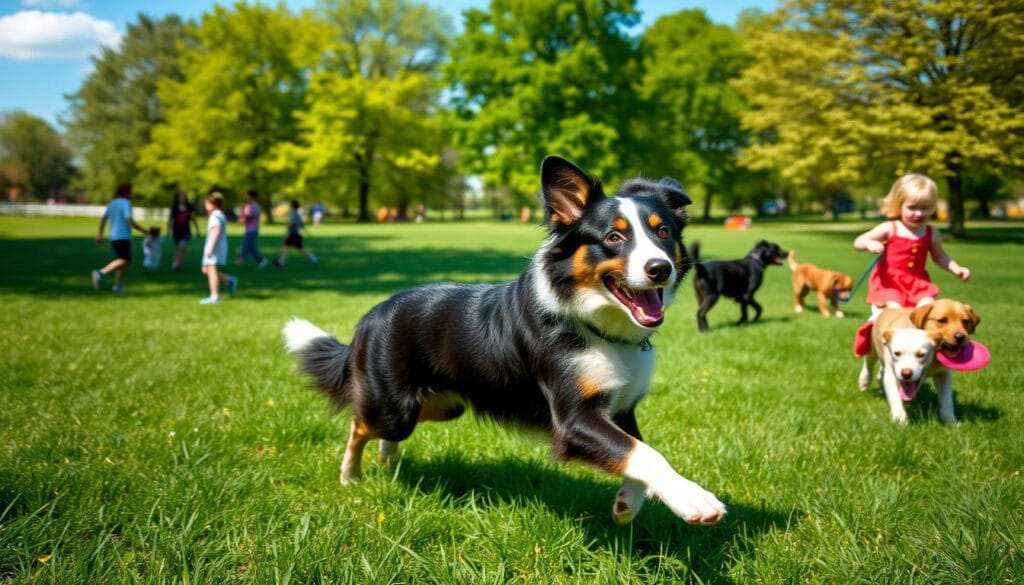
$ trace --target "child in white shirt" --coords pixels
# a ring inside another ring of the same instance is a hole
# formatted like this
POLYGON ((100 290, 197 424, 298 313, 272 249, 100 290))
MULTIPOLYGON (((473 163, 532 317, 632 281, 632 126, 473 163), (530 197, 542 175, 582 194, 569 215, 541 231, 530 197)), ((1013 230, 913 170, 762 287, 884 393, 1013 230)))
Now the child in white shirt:
POLYGON ((151 271, 158 270, 161 262, 162 238, 160 235, 160 228, 156 227, 151 227, 143 241, 143 248, 144 258, 143 263, 144 267, 151 271))

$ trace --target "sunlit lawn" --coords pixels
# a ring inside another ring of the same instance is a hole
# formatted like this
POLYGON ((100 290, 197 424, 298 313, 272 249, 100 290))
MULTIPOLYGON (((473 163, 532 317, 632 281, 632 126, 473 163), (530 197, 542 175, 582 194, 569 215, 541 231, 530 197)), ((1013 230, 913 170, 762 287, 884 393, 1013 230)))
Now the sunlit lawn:
MULTIPOLYGON (((731 509, 725 520, 712 528, 689 527, 653 501, 630 527, 617 528, 609 517, 616 481, 579 465, 553 464, 545 441, 466 416, 454 423, 422 425, 405 445, 404 459, 393 473, 368 463, 363 484, 342 488, 336 478, 348 426, 296 374, 279 336, 284 321, 299 315, 347 340, 360 314, 393 291, 435 280, 492 282, 516 277, 544 237, 538 226, 491 222, 321 226, 309 241, 323 261, 317 267, 295 256, 285 270, 230 267, 242 278, 239 295, 217 306, 198 306, 206 288, 197 268, 200 242, 193 241, 186 272, 170 272, 146 273, 138 246, 124 296, 91 289, 87 272, 110 259, 109 247, 92 244, 96 220, 0 218, 0 446, 0 581, 70 583, 154 582, 431 583, 877 582, 1008 583, 1024 579, 1024 368, 1018 358, 1024 350, 1024 273, 1022 225, 971 227, 972 240, 947 243, 947 251, 976 274, 966 286, 931 266, 944 295, 971 303, 983 317, 977 335, 994 353, 990 367, 954 378, 960 426, 939 423, 933 390, 926 386, 909 409, 910 426, 891 425, 882 395, 855 389, 859 365, 850 352, 853 331, 866 315, 862 291, 843 320, 821 318, 815 311, 793 314, 788 268, 770 268, 758 299, 766 308, 761 324, 737 328, 738 306, 724 299, 710 314, 711 334, 697 334, 692 284, 688 278, 655 343, 659 352, 651 394, 637 412, 645 437, 685 475, 716 493, 731 509)), ((852 251, 852 238, 868 225, 811 222, 761 224, 744 233, 699 224, 687 230, 707 258, 739 258, 760 237, 797 250, 797 258, 860 276, 871 257, 852 251)), ((263 253, 278 253, 281 227, 264 229, 263 253)), ((241 232, 232 225, 232 252, 239 251, 241 232)))

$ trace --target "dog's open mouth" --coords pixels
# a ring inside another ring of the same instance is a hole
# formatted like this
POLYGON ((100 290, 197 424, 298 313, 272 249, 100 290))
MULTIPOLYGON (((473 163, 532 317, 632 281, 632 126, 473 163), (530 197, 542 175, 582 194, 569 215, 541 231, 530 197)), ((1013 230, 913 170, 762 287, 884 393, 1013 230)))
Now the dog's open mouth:
POLYGON ((920 384, 920 380, 898 380, 898 388, 902 400, 906 402, 910 401, 915 397, 920 384))
POLYGON ((636 322, 645 327, 657 327, 664 321, 664 313, 663 288, 635 290, 623 283, 617 282, 613 276, 609 275, 604 277, 604 284, 608 289, 629 311, 636 322))
POLYGON ((960 345, 943 343, 938 350, 948 358, 955 359, 960 354, 964 347, 960 345))

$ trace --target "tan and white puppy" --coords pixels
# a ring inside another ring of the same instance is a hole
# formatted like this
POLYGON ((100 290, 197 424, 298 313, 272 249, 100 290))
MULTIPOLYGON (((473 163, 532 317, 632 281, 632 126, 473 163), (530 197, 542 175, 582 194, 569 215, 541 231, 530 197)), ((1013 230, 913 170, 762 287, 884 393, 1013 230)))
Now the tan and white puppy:
MULTIPOLYGON (((858 383, 862 391, 869 387, 873 368, 877 360, 891 359, 892 332, 899 329, 912 328, 921 330, 933 343, 932 356, 936 352, 942 352, 948 356, 955 356, 970 343, 970 338, 980 321, 980 317, 969 305, 948 299, 941 299, 927 305, 913 309, 885 309, 877 317, 872 329, 872 343, 874 351, 865 356, 858 383), (887 331, 891 339, 886 341, 887 331)), ((930 360, 924 370, 923 377, 931 378, 938 396, 940 417, 945 422, 956 422, 953 399, 952 372, 937 360, 930 360)), ((882 369, 883 385, 890 407, 893 420, 900 423, 906 423, 906 414, 902 403, 904 399, 899 390, 899 384, 886 384, 886 367, 882 369)), ((895 369, 891 374, 894 381, 902 373, 895 369)))
POLYGON ((879 344, 874 347, 875 352, 866 357, 858 382, 862 391, 869 387, 874 362, 880 360, 882 364, 881 375, 884 393, 889 404, 893 422, 906 423, 906 414, 903 403, 914 398, 926 371, 933 361, 936 346, 934 341, 924 329, 908 328, 885 329, 878 337, 879 344))

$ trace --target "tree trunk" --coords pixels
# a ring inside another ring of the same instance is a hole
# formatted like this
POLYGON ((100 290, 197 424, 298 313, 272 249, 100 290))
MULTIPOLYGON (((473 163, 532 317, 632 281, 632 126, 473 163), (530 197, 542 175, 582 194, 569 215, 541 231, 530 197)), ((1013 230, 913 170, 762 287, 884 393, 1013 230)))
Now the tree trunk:
POLYGON ((269 225, 274 223, 273 211, 273 207, 270 195, 259 191, 257 194, 257 203, 261 206, 261 211, 265 214, 267 224, 269 225))
POLYGON ((360 175, 358 195, 359 201, 359 209, 357 221, 361 223, 371 222, 371 218, 368 207, 369 201, 370 183, 368 175, 365 169, 360 168, 360 175))
POLYGON ((713 192, 707 188, 703 212, 702 219, 706 221, 710 220, 711 205, 713 197, 713 192))
POLYGON ((963 238, 966 234, 964 223, 964 211, 962 165, 959 161, 959 153, 954 151, 946 156, 946 167, 949 172, 947 176, 949 229, 951 235, 956 238, 963 238))

